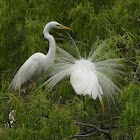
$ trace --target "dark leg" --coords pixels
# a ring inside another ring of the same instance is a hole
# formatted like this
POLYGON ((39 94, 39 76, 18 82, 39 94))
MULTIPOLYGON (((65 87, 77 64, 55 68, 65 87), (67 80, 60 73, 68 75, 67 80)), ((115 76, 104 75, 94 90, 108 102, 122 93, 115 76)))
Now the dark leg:
POLYGON ((24 91, 25 95, 29 94, 28 93, 28 85, 24 91))
POLYGON ((23 90, 18 94, 21 95, 23 94, 26 95, 28 94, 28 85, 25 89, 21 89, 23 90))
MULTIPOLYGON (((83 95, 83 106, 84 112, 86 111, 85 102, 85 97, 83 95)), ((84 123, 86 123, 86 115, 84 114, 84 123)), ((86 132, 86 126, 84 126, 84 132, 86 132)))
MULTIPOLYGON (((39 82, 37 80, 36 84, 36 88, 40 87, 39 86, 39 82)), ((35 81, 34 82, 35 84, 35 81)))
POLYGON ((101 118, 98 112, 98 110, 95 103, 94 102, 94 107, 96 111, 96 112, 101 124, 101 128, 103 128, 103 126, 104 126, 101 118))

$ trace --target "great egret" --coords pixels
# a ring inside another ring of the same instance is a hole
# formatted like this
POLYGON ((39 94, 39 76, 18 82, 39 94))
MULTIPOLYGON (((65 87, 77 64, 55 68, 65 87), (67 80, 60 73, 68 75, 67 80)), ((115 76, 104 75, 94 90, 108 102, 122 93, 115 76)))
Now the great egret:
POLYGON ((46 25, 43 31, 44 35, 45 38, 49 40, 49 50, 46 56, 42 53, 38 52, 29 57, 26 62, 22 65, 16 74, 14 78, 11 83, 9 88, 13 91, 23 89, 21 90, 26 90, 28 85, 29 85, 31 79, 32 80, 38 78, 42 73, 47 71, 52 65, 54 61, 55 57, 56 47, 55 40, 53 36, 49 34, 49 30, 53 28, 62 29, 64 29, 71 30, 71 29, 58 23, 58 22, 53 21, 46 24, 46 25))
POLYGON ((94 52, 92 51, 91 51, 89 56, 87 59, 81 57, 77 47, 76 49, 78 52, 79 58, 77 59, 75 58, 70 54, 64 50, 60 48, 57 48, 59 53, 58 54, 55 61, 53 66, 53 70, 51 74, 52 75, 43 85, 43 86, 47 84, 47 89, 51 89, 60 81, 66 77, 70 76, 70 82, 73 88, 78 95, 87 95, 95 100, 98 97, 101 103, 103 112, 104 112, 104 107, 102 97, 103 94, 108 97, 112 97, 113 100, 113 94, 117 93, 117 91, 120 92, 120 90, 117 85, 112 81, 116 81, 114 77, 118 75, 116 74, 122 71, 117 69, 124 66, 119 62, 124 59, 119 58, 113 59, 109 59, 108 55, 114 52, 109 53, 102 55, 100 54, 102 53, 104 48, 106 48, 107 44, 107 41, 103 41, 97 48, 94 52))

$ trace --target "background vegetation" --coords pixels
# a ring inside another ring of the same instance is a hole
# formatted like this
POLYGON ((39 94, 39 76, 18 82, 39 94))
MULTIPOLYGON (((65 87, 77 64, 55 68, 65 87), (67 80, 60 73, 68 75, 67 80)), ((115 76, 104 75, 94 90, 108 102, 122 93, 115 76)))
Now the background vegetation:
MULTIPOLYGON (((96 105, 99 105, 98 110, 104 122, 109 120, 107 118, 117 117, 114 123, 117 125, 117 129, 112 129, 111 137, 116 140, 125 139, 123 140, 132 139, 138 140, 140 136, 140 91, 139 78, 140 74, 137 72, 139 67, 140 43, 140 0, 97 0, 99 1, 87 0, 83 1, 79 0, 47 0, 1 0, 0 3, 0 83, 0 139, 8 140, 31 139, 41 140, 46 139, 50 140, 59 139, 70 139, 70 137, 83 130, 82 126, 75 125, 75 121, 83 122, 85 113, 88 124, 89 123, 98 122, 99 120, 93 105, 93 99, 85 98, 87 111, 83 111, 83 105, 82 98, 75 94, 71 86, 67 80, 61 83, 52 91, 48 93, 43 91, 43 89, 30 88, 28 95, 19 95, 19 93, 12 93, 8 91, 8 87, 15 73, 18 69, 26 60, 30 56, 37 51, 46 53, 48 49, 48 42, 43 37, 43 29, 46 23, 54 20, 73 29, 71 35, 76 41, 79 49, 81 53, 89 52, 91 48, 97 39, 102 40, 112 37, 109 41, 111 45, 109 45, 108 50, 112 50, 122 48, 126 48, 116 54, 119 57, 131 57, 131 69, 129 69, 129 77, 120 77, 125 81, 120 83, 122 92, 121 96, 117 99, 118 103, 114 108, 114 105, 105 101, 105 114, 103 114, 99 103, 96 99, 96 105), (15 116, 16 121, 11 129, 4 124, 10 121, 9 118, 9 112, 16 109, 15 116)), ((68 50, 67 44, 68 40, 66 40, 67 35, 65 31, 60 31, 53 29, 52 34, 56 37, 57 46, 62 46, 62 48, 68 50), (58 32, 64 35, 63 37, 58 35, 58 32)), ((108 138, 100 133, 85 139, 106 139, 108 138)), ((110 120, 107 124, 111 124, 110 120)))

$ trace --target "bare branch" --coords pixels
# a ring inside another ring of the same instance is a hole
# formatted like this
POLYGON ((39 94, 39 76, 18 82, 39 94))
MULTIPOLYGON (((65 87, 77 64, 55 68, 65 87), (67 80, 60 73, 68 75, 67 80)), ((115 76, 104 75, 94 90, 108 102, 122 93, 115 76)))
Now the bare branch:
POLYGON ((88 137, 93 135, 97 133, 97 131, 93 132, 89 134, 80 134, 80 133, 73 136, 70 138, 81 137, 88 137))
POLYGON ((132 81, 132 84, 134 84, 136 80, 137 76, 139 72, 139 62, 137 65, 136 71, 134 75, 134 77, 132 81))
POLYGON ((110 131, 107 131, 103 129, 117 128, 117 126, 112 124, 112 125, 103 126, 102 128, 100 127, 98 127, 94 125, 80 122, 75 122, 76 125, 80 125, 89 127, 94 128, 87 131, 88 132, 83 132, 75 135, 70 138, 79 137, 85 137, 93 135, 97 133, 98 132, 104 133, 108 138, 110 140, 111 140, 110 131))

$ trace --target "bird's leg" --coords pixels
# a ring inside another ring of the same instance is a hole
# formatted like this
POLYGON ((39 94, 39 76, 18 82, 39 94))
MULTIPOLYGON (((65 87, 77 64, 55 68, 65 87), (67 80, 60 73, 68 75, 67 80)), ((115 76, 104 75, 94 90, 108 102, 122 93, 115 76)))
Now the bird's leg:
POLYGON ((23 89, 21 93, 22 93, 26 95, 28 94, 28 85, 27 87, 23 89))
POLYGON ((28 85, 24 91, 24 92, 27 96, 28 93, 28 85))
MULTIPOLYGON (((85 113, 86 109, 85 104, 85 97, 83 95, 83 103, 84 115, 84 123, 86 123, 86 117, 85 113)), ((86 132, 86 125, 84 128, 84 132, 86 132)))
POLYGON ((40 87, 39 86, 39 82, 37 80, 36 84, 36 88, 40 87))
POLYGON ((96 111, 96 112, 101 124, 101 128, 103 128, 103 126, 104 126, 101 118, 98 112, 98 110, 95 103, 94 102, 94 107, 96 111))
POLYGON ((19 95, 26 94, 27 94, 27 91, 28 87, 24 89, 22 89, 22 90, 19 94, 19 95))

